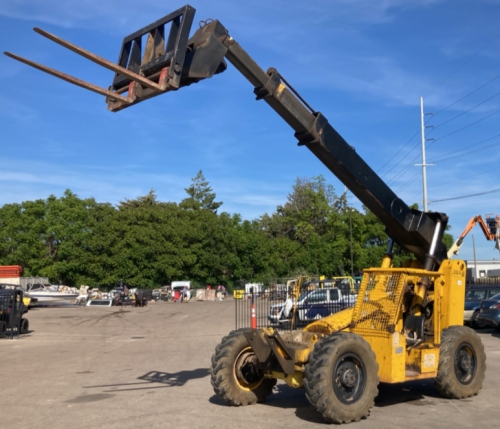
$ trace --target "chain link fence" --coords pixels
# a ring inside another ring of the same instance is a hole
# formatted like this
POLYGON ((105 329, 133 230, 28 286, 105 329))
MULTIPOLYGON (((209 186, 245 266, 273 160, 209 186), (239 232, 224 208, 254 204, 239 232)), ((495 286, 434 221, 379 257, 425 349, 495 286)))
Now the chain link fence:
POLYGON ((339 289, 332 288, 330 289, 316 289, 304 291, 296 300, 291 294, 281 293, 272 293, 268 291, 262 291, 254 293, 241 293, 239 298, 235 298, 235 329, 251 327, 252 305, 255 309, 256 328, 271 327, 284 330, 298 329, 310 323, 354 305, 358 296, 352 293, 344 297, 339 289))

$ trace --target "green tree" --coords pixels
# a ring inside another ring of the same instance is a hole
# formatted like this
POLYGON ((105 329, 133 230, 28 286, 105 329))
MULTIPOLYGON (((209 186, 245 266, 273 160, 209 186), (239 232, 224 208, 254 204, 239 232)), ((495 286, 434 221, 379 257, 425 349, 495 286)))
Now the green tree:
POLYGON ((32 275, 38 275, 39 271, 51 263, 51 259, 46 247, 46 219, 45 217, 46 205, 44 200, 39 199, 35 201, 27 201, 20 204, 7 204, 0 208, 0 264, 7 265, 21 265, 23 268, 23 275, 27 276, 32 275))
POLYGON ((180 206, 185 209, 197 210, 202 209, 211 211, 216 214, 218 209, 223 203, 221 202, 215 202, 216 195, 212 190, 205 178, 201 169, 192 180, 192 184, 187 188, 185 190, 189 196, 180 203, 180 206))
POLYGON ((51 260, 51 264, 43 268, 39 274, 48 277, 55 282, 77 286, 84 284, 100 282, 104 271, 103 266, 106 261, 103 255, 112 248, 106 228, 114 214, 115 210, 110 204, 97 203, 93 198, 81 199, 68 189, 60 199, 52 195, 46 201, 46 208, 45 212, 46 228, 44 238, 47 253, 51 260), (107 236, 107 242, 102 243, 107 236), (100 241, 101 245, 97 245, 100 241))
POLYGON ((151 189, 147 195, 138 197, 134 200, 127 199, 119 202, 119 209, 134 208, 148 206, 152 206, 160 204, 157 199, 154 189, 151 189))

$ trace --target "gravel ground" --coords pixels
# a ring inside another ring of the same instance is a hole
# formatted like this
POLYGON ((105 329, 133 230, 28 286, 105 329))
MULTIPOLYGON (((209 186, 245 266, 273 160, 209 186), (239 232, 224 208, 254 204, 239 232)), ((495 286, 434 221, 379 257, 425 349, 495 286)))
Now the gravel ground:
MULTIPOLYGON (((234 328, 234 300, 228 299, 222 302, 152 303, 144 308, 98 308, 72 307, 31 309, 28 315, 31 333, 16 340, 0 340, 3 394, 1 404, 3 428, 123 429, 141 426, 149 428, 215 428, 219 429, 252 428, 299 428, 326 427, 321 418, 309 405, 302 390, 296 390, 279 383, 265 404, 237 408, 226 406, 212 391, 208 370, 214 349, 224 335, 234 328)), ((348 427, 377 429, 400 428, 494 428, 499 427, 498 387, 500 380, 500 336, 495 330, 482 330, 480 334, 487 352, 487 373, 483 389, 477 397, 459 402, 442 398, 434 388, 432 380, 379 386, 379 395, 369 418, 348 427)))

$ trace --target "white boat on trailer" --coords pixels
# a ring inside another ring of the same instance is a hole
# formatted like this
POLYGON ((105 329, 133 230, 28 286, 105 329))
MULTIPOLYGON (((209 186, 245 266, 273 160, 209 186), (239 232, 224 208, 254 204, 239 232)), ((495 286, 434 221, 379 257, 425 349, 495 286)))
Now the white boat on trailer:
POLYGON ((66 286, 56 286, 45 283, 34 283, 32 284, 28 284, 26 291, 29 296, 37 299, 36 306, 48 306, 74 303, 80 292, 66 286))

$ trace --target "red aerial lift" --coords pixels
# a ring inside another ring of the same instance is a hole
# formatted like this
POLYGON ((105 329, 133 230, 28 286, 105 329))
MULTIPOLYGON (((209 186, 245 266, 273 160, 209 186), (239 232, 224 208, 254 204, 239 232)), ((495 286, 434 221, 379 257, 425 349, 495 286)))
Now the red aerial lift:
POLYGON ((471 218, 467 224, 464 230, 459 237, 450 248, 447 255, 449 259, 454 255, 458 254, 465 238, 469 232, 473 229, 476 224, 479 224, 487 240, 496 242, 495 246, 500 252, 500 216, 496 214, 485 214, 486 222, 480 214, 471 218))

